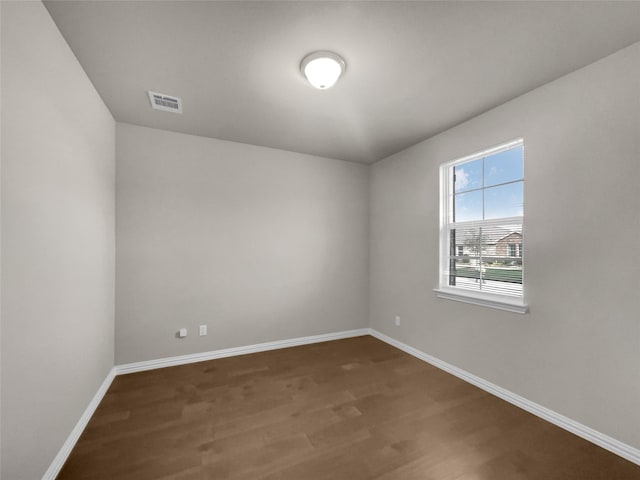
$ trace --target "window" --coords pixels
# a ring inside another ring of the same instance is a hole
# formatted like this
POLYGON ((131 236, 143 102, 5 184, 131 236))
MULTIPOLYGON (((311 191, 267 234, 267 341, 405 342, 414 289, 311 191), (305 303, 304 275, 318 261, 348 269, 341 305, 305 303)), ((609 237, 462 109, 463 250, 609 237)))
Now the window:
POLYGON ((527 309, 523 302, 523 231, 524 147, 521 139, 441 165, 440 282, 436 293, 440 297, 525 313, 527 309))

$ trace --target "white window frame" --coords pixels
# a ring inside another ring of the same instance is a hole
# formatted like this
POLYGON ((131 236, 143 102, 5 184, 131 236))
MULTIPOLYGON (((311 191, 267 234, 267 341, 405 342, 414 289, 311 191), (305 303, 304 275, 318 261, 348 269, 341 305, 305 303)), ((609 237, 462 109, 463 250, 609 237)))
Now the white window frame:
MULTIPOLYGON (((525 145, 523 139, 519 138, 467 156, 441 164, 440 169, 440 230, 439 253, 439 287, 434 290, 436 297, 524 314, 528 311, 528 306, 525 302, 524 260, 521 256, 523 265, 523 297, 516 297, 465 289, 449 285, 449 255, 450 251, 449 238, 449 213, 451 208, 453 181, 450 174, 450 167, 468 162, 492 155, 520 146, 525 145)), ((524 241, 524 216, 498 219, 462 222, 456 222, 457 227, 486 226, 514 223, 521 223, 523 228, 523 243, 524 241)))

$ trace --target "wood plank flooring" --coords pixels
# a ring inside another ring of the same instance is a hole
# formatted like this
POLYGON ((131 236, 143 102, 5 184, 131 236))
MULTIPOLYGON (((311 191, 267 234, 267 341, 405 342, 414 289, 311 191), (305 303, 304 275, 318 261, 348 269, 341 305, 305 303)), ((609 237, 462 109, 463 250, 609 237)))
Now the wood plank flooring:
POLYGON ((640 467, 625 460, 369 336, 233 357, 116 377, 57 479, 61 480, 177 480, 232 479, 295 480, 524 480, 640 480, 640 467))

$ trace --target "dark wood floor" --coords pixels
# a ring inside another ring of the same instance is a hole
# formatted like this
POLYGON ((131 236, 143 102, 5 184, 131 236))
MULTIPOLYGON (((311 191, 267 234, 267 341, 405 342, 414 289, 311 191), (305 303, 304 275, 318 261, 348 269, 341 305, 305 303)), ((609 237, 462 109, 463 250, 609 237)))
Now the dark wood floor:
POLYGON ((530 479, 553 480, 640 480, 640 467, 635 465, 375 339, 367 336, 117 376, 57 479, 160 480, 198 480, 202 479, 329 480, 393 479, 402 480, 511 480, 530 479))

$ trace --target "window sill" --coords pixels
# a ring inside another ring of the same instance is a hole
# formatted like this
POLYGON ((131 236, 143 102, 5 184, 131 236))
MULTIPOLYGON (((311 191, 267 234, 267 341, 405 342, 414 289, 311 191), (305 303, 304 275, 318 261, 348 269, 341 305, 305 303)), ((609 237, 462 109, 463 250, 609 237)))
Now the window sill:
POLYGON ((496 297, 483 296, 475 295, 471 293, 454 290, 440 288, 438 289, 434 289, 435 295, 439 298, 477 305, 522 314, 528 313, 528 305, 522 303, 517 301, 511 301, 496 297))

